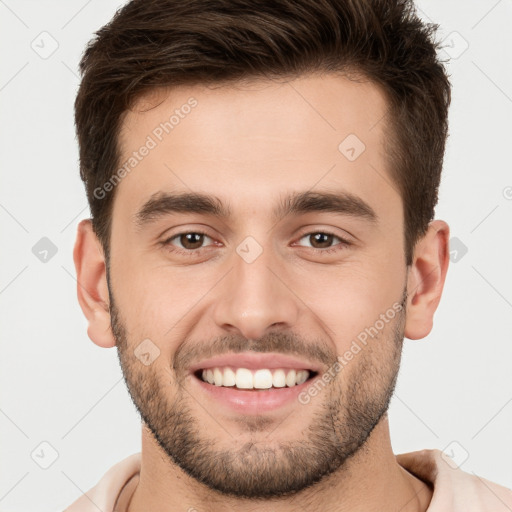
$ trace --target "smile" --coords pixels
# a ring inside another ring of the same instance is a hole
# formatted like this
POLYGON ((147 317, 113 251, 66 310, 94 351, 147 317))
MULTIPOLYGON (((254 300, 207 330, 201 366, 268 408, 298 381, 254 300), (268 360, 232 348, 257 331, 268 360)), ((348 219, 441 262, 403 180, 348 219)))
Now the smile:
POLYGON ((317 362, 294 355, 271 353, 245 352, 241 353, 228 353, 197 362, 189 367, 191 378, 192 392, 204 396, 205 403, 214 407, 215 414, 225 411, 229 414, 233 411, 243 415, 260 415, 268 412, 282 410, 282 415, 292 407, 300 406, 298 395, 317 378, 326 368, 317 362))
POLYGON ((196 371, 196 376, 204 382, 221 387, 229 387, 246 390, 261 390, 275 388, 293 387, 302 384, 315 375, 317 372, 301 369, 286 369, 282 368, 272 369, 265 368, 255 369, 227 367, 215 367, 196 371))

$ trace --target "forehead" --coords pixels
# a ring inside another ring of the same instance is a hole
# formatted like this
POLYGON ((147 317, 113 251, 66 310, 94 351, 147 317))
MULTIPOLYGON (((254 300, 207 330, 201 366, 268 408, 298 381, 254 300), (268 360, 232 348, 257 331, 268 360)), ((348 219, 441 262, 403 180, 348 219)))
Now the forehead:
POLYGON ((115 207, 133 215, 144 202, 161 191, 208 193, 247 209, 282 196, 283 192, 313 190, 317 187, 358 192, 372 201, 383 203, 401 201, 389 175, 385 138, 387 102, 381 89, 369 81, 355 81, 339 75, 311 75, 287 81, 260 80, 242 84, 182 86, 153 92, 140 99, 124 117, 119 137, 121 156, 120 166, 126 170, 116 189, 115 207), (380 197, 375 196, 376 189, 380 189, 380 197))

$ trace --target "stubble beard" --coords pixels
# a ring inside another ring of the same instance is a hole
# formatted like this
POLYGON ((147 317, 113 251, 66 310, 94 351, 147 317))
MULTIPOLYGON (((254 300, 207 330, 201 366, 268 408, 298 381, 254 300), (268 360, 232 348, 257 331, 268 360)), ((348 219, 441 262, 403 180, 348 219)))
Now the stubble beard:
MULTIPOLYGON (((272 441, 273 436, 282 435, 279 424, 265 416, 242 417, 237 423, 238 427, 249 440, 234 448, 220 448, 218 439, 210 437, 207 428, 199 422, 193 409, 199 407, 188 391, 182 374, 170 368, 167 376, 157 375, 151 366, 144 366, 133 356, 133 344, 127 339, 126 330, 111 295, 112 330, 117 342, 119 360, 130 395, 145 424, 171 462, 177 465, 190 476, 218 493, 253 500, 285 497, 306 489, 330 475, 344 470, 350 458, 359 452, 387 410, 394 390, 400 363, 405 321, 405 294, 402 309, 386 329, 386 336, 370 341, 354 359, 350 380, 342 380, 343 368, 312 402, 313 413, 308 425, 302 431, 301 438, 289 441, 272 441), (389 349, 386 353, 387 360, 377 359, 369 343, 383 343, 389 349)), ((306 408, 298 402, 299 414, 293 415, 304 422, 306 408)), ((259 351, 265 351, 265 339, 258 340, 259 351)), ((279 341, 279 334, 273 334, 272 347, 279 341)), ((210 415, 215 418, 215 409, 210 415)))

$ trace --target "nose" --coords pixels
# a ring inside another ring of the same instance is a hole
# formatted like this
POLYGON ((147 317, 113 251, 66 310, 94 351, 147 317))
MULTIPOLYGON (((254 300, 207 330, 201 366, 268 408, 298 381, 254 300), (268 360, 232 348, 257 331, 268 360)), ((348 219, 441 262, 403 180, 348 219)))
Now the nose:
POLYGON ((270 250, 265 249, 254 261, 248 262, 237 253, 233 255, 234 267, 220 283, 215 303, 214 314, 214 321, 220 328, 226 331, 243 335, 247 339, 258 339, 269 331, 278 328, 286 330, 291 329, 296 323, 299 317, 300 299, 295 295, 283 264, 279 263, 270 250))

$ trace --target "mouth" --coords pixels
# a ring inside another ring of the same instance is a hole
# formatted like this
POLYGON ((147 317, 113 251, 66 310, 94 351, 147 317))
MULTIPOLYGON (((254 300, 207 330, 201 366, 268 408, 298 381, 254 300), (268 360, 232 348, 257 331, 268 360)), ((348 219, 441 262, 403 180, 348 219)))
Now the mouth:
POLYGON ((301 358, 277 353, 264 353, 246 352, 244 353, 230 353, 203 361, 189 368, 192 379, 193 390, 204 397, 204 404, 214 406, 211 412, 217 414, 222 410, 245 415, 257 415, 286 408, 301 406, 298 397, 314 379, 318 379, 323 367, 319 365, 301 358))
POLYGON ((195 377, 201 380, 205 383, 219 387, 225 387, 242 390, 247 390, 260 391, 272 389, 289 388, 299 386, 309 380, 313 379, 318 373, 316 371, 298 368, 293 369, 287 368, 281 368, 273 369, 267 368, 249 369, 249 368, 225 366, 226 367, 217 367, 200 369, 194 372, 195 377))

